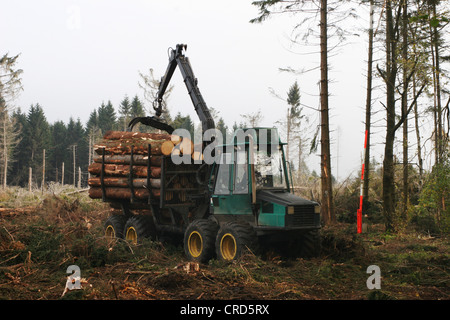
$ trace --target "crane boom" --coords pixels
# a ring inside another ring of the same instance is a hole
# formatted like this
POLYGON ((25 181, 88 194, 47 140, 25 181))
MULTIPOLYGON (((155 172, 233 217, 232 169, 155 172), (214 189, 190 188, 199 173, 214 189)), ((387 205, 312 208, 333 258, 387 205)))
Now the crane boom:
POLYGON ((214 121, 197 85, 198 82, 194 75, 193 71, 188 58, 183 54, 183 50, 186 50, 187 45, 183 44, 177 44, 176 49, 172 49, 170 53, 169 62, 165 73, 161 80, 158 90, 157 96, 154 102, 153 107, 155 111, 155 117, 146 117, 136 118, 131 121, 129 125, 129 131, 138 122, 139 122, 168 131, 169 133, 173 132, 173 128, 166 124, 161 122, 158 120, 162 112, 162 105, 163 97, 169 84, 177 65, 180 70, 185 84, 196 112, 202 124, 202 131, 204 132, 209 129, 214 129, 215 125, 214 121))

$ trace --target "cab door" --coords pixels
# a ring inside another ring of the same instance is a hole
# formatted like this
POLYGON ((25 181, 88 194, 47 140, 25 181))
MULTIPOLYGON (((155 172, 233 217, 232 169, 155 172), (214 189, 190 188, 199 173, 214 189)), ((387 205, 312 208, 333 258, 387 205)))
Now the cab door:
POLYGON ((230 182, 231 176, 231 155, 227 153, 222 153, 219 160, 216 176, 213 195, 212 197, 214 209, 214 214, 228 214, 228 210, 227 205, 229 197, 231 194, 231 186, 230 182))
POLYGON ((226 153, 222 154, 217 173, 216 181, 212 198, 213 199, 214 213, 217 214, 252 214, 251 203, 251 198, 249 192, 249 174, 248 153, 243 151, 242 152, 226 153))

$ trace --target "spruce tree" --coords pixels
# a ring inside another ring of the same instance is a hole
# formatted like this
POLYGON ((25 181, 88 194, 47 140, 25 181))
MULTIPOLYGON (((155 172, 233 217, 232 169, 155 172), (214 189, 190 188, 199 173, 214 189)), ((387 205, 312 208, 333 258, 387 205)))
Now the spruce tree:
POLYGON ((42 175, 43 153, 43 149, 49 150, 50 148, 51 137, 50 132, 50 127, 42 108, 37 102, 35 105, 31 105, 30 109, 27 115, 27 125, 24 131, 25 153, 28 160, 28 164, 27 167, 32 167, 33 169, 34 180, 40 184, 42 175))
POLYGON ((116 114, 113 106, 112 105, 111 101, 108 101, 106 105, 102 103, 98 110, 98 122, 99 128, 103 135, 106 131, 110 130, 113 130, 117 128, 116 121, 116 114))
POLYGON ((124 99, 120 102, 119 109, 119 113, 121 116, 119 120, 120 120, 121 126, 124 131, 128 128, 127 127, 128 123, 131 118, 131 107, 129 99, 127 95, 125 95, 124 99))

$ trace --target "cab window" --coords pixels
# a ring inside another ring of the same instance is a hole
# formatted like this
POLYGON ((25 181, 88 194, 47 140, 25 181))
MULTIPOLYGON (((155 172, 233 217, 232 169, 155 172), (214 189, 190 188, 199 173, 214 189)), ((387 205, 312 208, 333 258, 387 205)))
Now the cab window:
POLYGON ((248 194, 248 171, 247 156, 247 152, 236 152, 236 158, 234 172, 234 187, 233 194, 248 194))
POLYGON ((230 154, 225 153, 221 155, 221 156, 217 174, 215 187, 214 192, 214 194, 222 195, 231 193, 230 192, 230 177, 231 163, 230 158, 231 160, 230 154))

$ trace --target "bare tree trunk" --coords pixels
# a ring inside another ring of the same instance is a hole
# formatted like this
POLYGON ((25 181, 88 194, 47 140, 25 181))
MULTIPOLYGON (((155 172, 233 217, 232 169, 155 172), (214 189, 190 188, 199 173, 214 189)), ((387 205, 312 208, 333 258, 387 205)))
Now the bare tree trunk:
MULTIPOLYGON (((7 185, 7 181, 8 161, 8 153, 7 134, 7 113, 5 109, 4 111, 4 117, 3 122, 4 120, 3 129, 3 189, 6 189, 7 185)), ((1 111, 3 109, 1 108, 0 108, 1 111)))
POLYGON ((406 221, 408 200, 408 121, 407 117, 408 103, 408 88, 409 84, 408 77, 408 30, 408 16, 407 9, 408 1, 404 0, 403 3, 402 30, 402 49, 403 71, 403 89, 401 103, 401 107, 402 117, 404 118, 403 127, 403 163, 402 167, 403 171, 403 176, 401 217, 402 221, 406 221))
POLYGON ((78 167, 78 180, 77 187, 80 188, 81 188, 81 167, 78 167))
POLYGON ((374 13, 373 8, 373 0, 370 0, 370 17, 369 38, 368 59, 367 82, 366 106, 365 130, 367 133, 365 154, 364 157, 364 167, 365 169, 363 174, 363 213, 365 208, 368 208, 364 204, 368 203, 369 196, 370 154, 370 144, 371 122, 371 115, 372 93, 372 84, 373 62, 373 17, 374 13))
POLYGON ((397 64, 395 54, 396 44, 394 30, 394 24, 392 12, 392 0, 386 0, 386 70, 384 75, 384 79, 386 83, 386 130, 385 145, 383 165, 383 212, 385 220, 386 230, 391 231, 395 229, 394 221, 395 211, 395 195, 394 172, 394 156, 393 151, 395 135, 395 85, 397 70, 397 64))
POLYGON ((73 151, 73 185, 75 188, 76 184, 76 145, 72 145, 73 151))
MULTIPOLYGON (((432 33, 434 36, 434 43, 430 43, 432 48, 434 45, 434 56, 433 56, 435 68, 433 73, 435 81, 434 83, 435 101, 435 115, 436 123, 435 128, 436 150, 436 164, 442 163, 443 159, 444 147, 443 141, 442 118, 441 92, 440 79, 440 62, 439 47, 438 43, 439 41, 439 37, 437 29, 437 25, 432 28, 432 33)), ((442 209, 441 205, 437 206, 436 218, 439 225, 441 219, 442 209)), ((436 2, 432 2, 433 10, 433 16, 436 20, 436 2)), ((442 194, 441 203, 445 202, 444 196, 442 194)), ((431 23, 430 26, 431 29, 431 23)))
MULTIPOLYGON (((417 144, 418 163, 419 169, 419 185, 420 189, 422 189, 423 183, 423 163, 421 145, 421 141, 419 125, 419 117, 418 113, 417 102, 416 103, 415 101, 414 106, 415 125, 417 144)), ((416 96, 416 80, 414 75, 413 78, 413 95, 416 96)))
MULTIPOLYGON (((419 122, 419 117, 417 105, 417 101, 414 104, 414 114, 415 128, 417 144, 417 151, 419 171, 419 187, 421 191, 423 184, 423 162, 422 155, 421 142, 419 122)), ((413 55, 417 58, 416 42, 417 42, 416 34, 414 30, 412 30, 412 43, 413 55)), ((414 73, 412 77, 412 88, 414 98, 416 95, 417 87, 417 83, 416 74, 414 73)))
POLYGON ((434 39, 432 29, 430 24, 430 41, 431 45, 430 47, 431 51, 432 63, 432 68, 434 95, 433 115, 434 119, 434 130, 435 158, 435 164, 439 163, 438 154, 439 156, 439 151, 437 135, 438 135, 438 129, 437 122, 438 124, 437 115, 437 103, 436 82, 436 67, 434 49, 433 43, 434 39))
POLYGON ((32 190, 32 167, 29 167, 29 171, 28 186, 29 192, 33 191, 32 190))
POLYGON ((289 163, 290 160, 289 156, 290 142, 290 138, 291 124, 290 113, 290 109, 288 106, 287 113, 287 137, 286 154, 286 158, 289 163))
MULTIPOLYGON (((92 161, 92 135, 93 134, 89 133, 89 137, 88 154, 88 165, 90 165, 92 161)), ((89 175, 88 178, 90 177, 90 174, 87 175, 89 175)))
POLYGON ((45 189, 45 177, 46 171, 45 173, 46 161, 45 162, 46 155, 46 151, 47 150, 43 149, 43 156, 42 173, 42 184, 41 182, 42 193, 45 189))
MULTIPOLYGON (((432 61, 433 71, 434 102, 434 108, 433 112, 434 118, 435 161, 436 164, 440 163, 442 151, 442 133, 441 110, 440 85, 440 68, 439 63, 438 40, 438 35, 436 27, 432 27, 430 22, 429 30, 430 34, 430 45, 432 61)), ((433 4, 432 13, 430 8, 428 8, 429 17, 430 16, 436 17, 436 7, 434 3, 433 4)))
POLYGON ((328 87, 328 67, 327 26, 327 0, 320 0, 320 49, 321 53, 320 66, 321 73, 320 88, 321 118, 321 188, 322 196, 321 213, 323 218, 324 224, 331 224, 336 221, 332 194, 331 166, 330 153, 329 122, 328 87))

